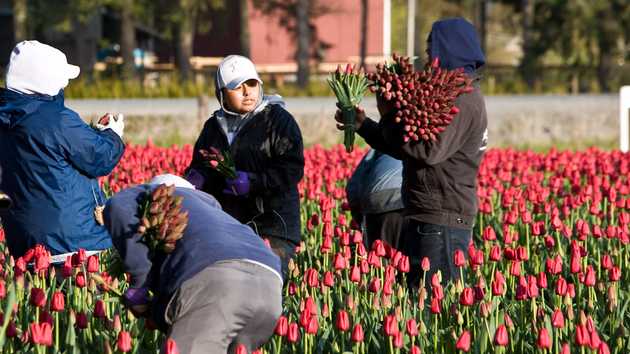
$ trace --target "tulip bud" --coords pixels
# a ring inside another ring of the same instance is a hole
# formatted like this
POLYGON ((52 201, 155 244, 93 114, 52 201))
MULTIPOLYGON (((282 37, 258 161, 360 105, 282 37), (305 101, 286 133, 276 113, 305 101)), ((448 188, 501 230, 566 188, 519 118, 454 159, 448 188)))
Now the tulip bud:
POLYGON ((508 334, 507 330, 505 325, 501 324, 497 329, 495 333, 494 339, 494 343, 499 346, 505 346, 509 343, 508 334))
POLYGON ((459 337, 456 343, 456 349, 460 350, 464 352, 468 352, 470 350, 471 342, 471 336, 469 331, 465 329, 459 337))
POLYGON ((289 324, 288 329, 287 335, 287 339, 289 343, 296 343, 299 339, 300 335, 299 334, 299 328, 297 324, 298 323, 293 322, 289 324))
POLYGON ((363 342, 364 338, 364 332, 362 327, 360 323, 357 323, 353 328, 351 336, 351 341, 355 343, 359 343, 363 342))
POLYGON ((127 352, 131 351, 132 347, 132 341, 130 333, 126 331, 121 331, 118 336, 117 341, 117 349, 122 352, 127 352))

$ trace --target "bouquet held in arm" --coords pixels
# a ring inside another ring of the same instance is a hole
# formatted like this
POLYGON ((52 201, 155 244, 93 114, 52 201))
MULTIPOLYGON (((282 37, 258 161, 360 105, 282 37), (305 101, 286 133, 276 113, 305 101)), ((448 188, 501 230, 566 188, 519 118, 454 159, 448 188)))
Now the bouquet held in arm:
POLYGON ((463 69, 447 70, 439 67, 439 58, 435 58, 426 65, 423 71, 415 71, 408 58, 394 54, 392 64, 378 64, 375 72, 368 74, 370 82, 370 90, 378 95, 380 99, 385 100, 396 110, 395 122, 401 124, 404 132, 403 137, 403 142, 416 141, 437 141, 439 134, 445 130, 460 110, 454 105, 458 96, 472 91, 471 79, 466 76, 463 69))
POLYGON ((235 164, 230 154, 226 151, 222 153, 217 149, 213 147, 210 147, 209 150, 201 149, 199 151, 205 161, 214 169, 227 179, 235 179, 237 175, 235 164))
POLYGON ((356 69, 348 63, 344 72, 339 65, 337 69, 328 80, 329 85, 333 91, 338 101, 337 105, 342 113, 344 128, 344 143, 347 152, 352 152, 354 145, 355 123, 355 114, 356 116, 355 106, 359 104, 368 88, 368 81, 363 70, 354 70, 356 69))
POLYGON ((148 193, 144 201, 139 206, 139 214, 141 218, 140 224, 137 231, 141 236, 143 241, 149 248, 153 256, 162 253, 170 253, 174 251, 178 240, 182 238, 188 222, 188 212, 180 210, 183 198, 179 196, 174 196, 175 186, 168 186, 161 184, 150 193, 148 193))

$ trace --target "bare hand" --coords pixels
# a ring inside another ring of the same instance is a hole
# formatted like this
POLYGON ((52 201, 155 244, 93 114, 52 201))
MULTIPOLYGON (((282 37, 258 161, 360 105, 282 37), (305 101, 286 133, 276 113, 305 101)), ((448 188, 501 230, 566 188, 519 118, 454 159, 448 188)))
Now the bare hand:
MULTIPOLYGON (((366 118, 365 112, 364 109, 359 106, 355 106, 356 115, 355 116, 355 130, 359 130, 366 118)), ((342 130, 344 130, 344 127, 342 111, 338 109, 335 114, 335 119, 337 122, 337 129, 342 130)))

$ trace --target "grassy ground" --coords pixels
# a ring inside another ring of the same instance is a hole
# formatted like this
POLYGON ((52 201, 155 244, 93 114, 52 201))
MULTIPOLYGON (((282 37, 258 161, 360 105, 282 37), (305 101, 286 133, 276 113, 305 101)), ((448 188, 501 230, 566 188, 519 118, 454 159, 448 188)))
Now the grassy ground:
MULTIPOLYGON (((165 146, 193 144, 201 130, 202 122, 191 121, 191 124, 182 124, 179 117, 160 117, 157 123, 155 117, 131 117, 126 118, 125 140, 134 144, 145 144, 148 138, 152 139, 153 143, 159 146, 165 146)), ((343 135, 334 127, 334 123, 330 120, 302 118, 298 119, 306 148, 315 145, 329 146, 343 143, 343 135)), ((546 152, 553 148, 560 150, 583 150, 593 146, 605 150, 610 150, 618 148, 618 140, 614 139, 604 140, 560 141, 541 143, 534 143, 490 145, 495 148, 510 148, 518 150, 531 150, 537 152, 546 152)), ((356 136, 356 146, 366 147, 367 145, 361 137, 356 136)))

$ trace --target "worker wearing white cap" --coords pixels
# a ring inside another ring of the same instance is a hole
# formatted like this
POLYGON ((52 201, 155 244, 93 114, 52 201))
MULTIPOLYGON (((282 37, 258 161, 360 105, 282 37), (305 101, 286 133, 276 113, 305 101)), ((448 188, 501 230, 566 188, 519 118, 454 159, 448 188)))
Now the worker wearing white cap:
POLYGON ((14 202, 10 209, 0 211, 9 251, 17 258, 37 244, 43 244, 51 251, 54 261, 63 261, 67 255, 78 250, 97 251, 111 247, 111 238, 102 223, 101 209, 105 199, 96 178, 109 174, 117 164, 124 151, 123 134, 124 124, 122 116, 105 115, 96 125, 97 130, 89 127, 76 113, 65 106, 63 90, 71 80, 79 76, 79 67, 69 64, 64 54, 57 49, 37 41, 24 41, 17 44, 11 54, 5 82, 7 87, 0 90, 0 166, 2 173, 0 187, 14 202))
POLYGON ((215 80, 216 95, 221 107, 206 122, 196 143, 191 164, 185 177, 199 189, 213 195, 220 203, 225 211, 243 223, 250 225, 261 237, 269 240, 271 246, 283 261, 283 272, 301 239, 300 231, 299 198, 297 186, 303 175, 304 165, 302 136, 295 119, 285 109, 278 96, 263 96, 263 83, 252 61, 245 57, 231 54, 219 64, 215 80), (237 174, 236 178, 226 178, 208 164, 199 150, 228 152, 234 161, 237 174))

